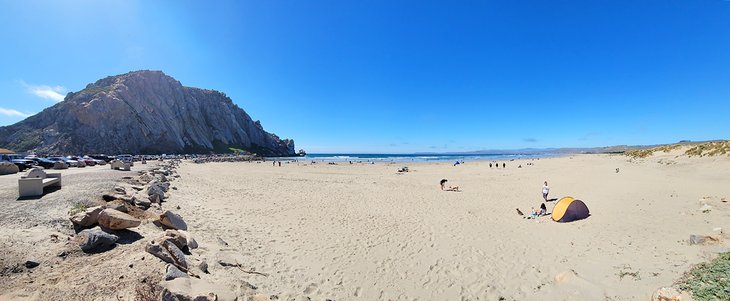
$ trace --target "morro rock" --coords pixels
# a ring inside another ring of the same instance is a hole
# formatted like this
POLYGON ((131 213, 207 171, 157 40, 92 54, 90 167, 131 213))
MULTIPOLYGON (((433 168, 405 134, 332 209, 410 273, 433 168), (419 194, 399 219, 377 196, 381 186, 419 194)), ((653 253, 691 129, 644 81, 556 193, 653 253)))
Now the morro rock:
POLYGON ((288 156, 295 155, 293 140, 281 139, 274 134, 266 132, 259 121, 255 121, 222 92, 182 86, 180 82, 160 71, 135 71, 130 73, 104 78, 75 93, 69 93, 63 101, 13 125, 0 127, 0 145, 22 152, 29 151, 44 154, 83 154, 96 153, 117 154, 124 153, 139 154, 228 152, 230 148, 244 149, 261 155, 272 156, 288 156))

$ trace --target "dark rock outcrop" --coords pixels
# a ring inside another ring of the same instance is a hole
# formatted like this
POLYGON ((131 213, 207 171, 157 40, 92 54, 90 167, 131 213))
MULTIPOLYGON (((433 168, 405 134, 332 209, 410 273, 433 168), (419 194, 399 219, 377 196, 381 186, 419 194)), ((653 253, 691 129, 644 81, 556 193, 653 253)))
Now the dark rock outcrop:
POLYGON ((274 134, 266 132, 259 121, 252 120, 248 114, 222 92, 182 86, 180 82, 159 71, 136 71, 125 74, 104 78, 75 93, 69 93, 63 101, 13 125, 0 127, 0 145, 22 152, 29 151, 45 154, 82 154, 97 153, 116 154, 127 153, 136 154, 228 152, 230 148, 244 149, 264 156, 290 156, 295 154, 293 140, 281 139, 274 134))

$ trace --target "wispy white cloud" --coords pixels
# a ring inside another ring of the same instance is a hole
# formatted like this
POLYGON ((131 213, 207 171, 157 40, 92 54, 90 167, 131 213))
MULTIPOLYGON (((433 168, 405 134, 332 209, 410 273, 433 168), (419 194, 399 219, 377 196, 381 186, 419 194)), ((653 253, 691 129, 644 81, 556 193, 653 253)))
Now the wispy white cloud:
POLYGON ((35 85, 29 84, 23 81, 19 81, 26 89, 30 93, 42 98, 54 101, 55 102, 60 102, 64 100, 64 95, 67 90, 65 87, 61 86, 35 85))
POLYGON ((32 115, 34 114, 32 114, 24 113, 13 109, 9 109, 0 107, 0 115, 10 116, 15 117, 28 117, 32 115))

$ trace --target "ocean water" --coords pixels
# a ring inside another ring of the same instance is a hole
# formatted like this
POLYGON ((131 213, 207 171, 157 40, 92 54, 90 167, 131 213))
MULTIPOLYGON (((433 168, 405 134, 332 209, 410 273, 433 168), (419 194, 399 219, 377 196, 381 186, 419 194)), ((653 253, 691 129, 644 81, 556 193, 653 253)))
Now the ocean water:
POLYGON ((556 156, 555 154, 545 153, 540 153, 536 154, 308 154, 303 157, 298 157, 298 160, 303 161, 332 162, 402 162, 454 162, 458 161, 462 162, 477 161, 509 161, 515 159, 532 159, 556 156))

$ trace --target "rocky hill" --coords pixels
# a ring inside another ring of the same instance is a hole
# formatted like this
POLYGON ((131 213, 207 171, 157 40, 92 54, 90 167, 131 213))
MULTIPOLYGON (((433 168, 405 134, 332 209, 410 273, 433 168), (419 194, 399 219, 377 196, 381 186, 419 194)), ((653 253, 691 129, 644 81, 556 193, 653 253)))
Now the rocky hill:
POLYGON ((44 154, 84 154, 97 153, 116 154, 125 153, 138 154, 227 152, 229 148, 238 148, 269 156, 286 156, 295 155, 294 140, 281 139, 274 134, 266 132, 259 121, 253 121, 248 114, 222 92, 182 86, 180 82, 160 71, 135 71, 126 74, 108 77, 88 85, 81 91, 68 94, 63 101, 13 125, 0 127, 0 146, 20 152, 31 151, 44 154))

